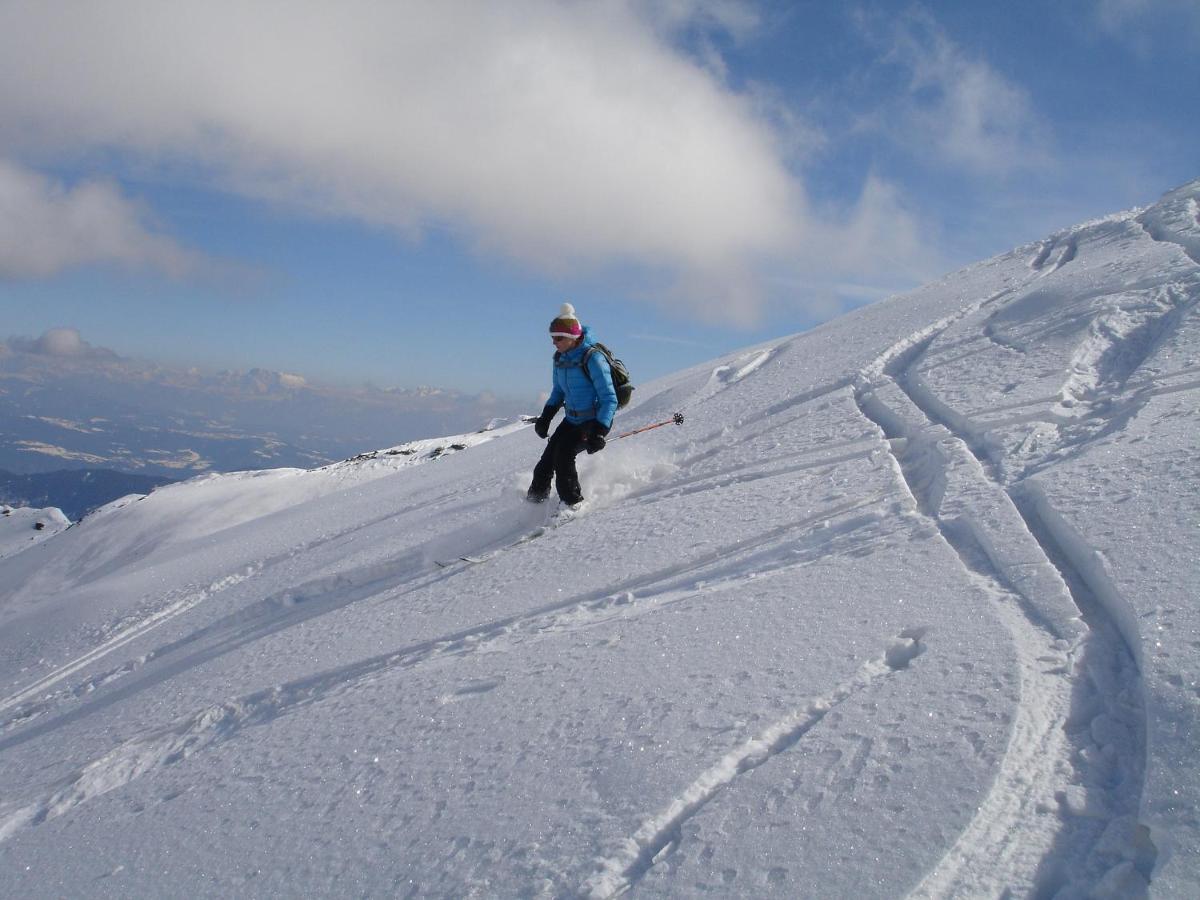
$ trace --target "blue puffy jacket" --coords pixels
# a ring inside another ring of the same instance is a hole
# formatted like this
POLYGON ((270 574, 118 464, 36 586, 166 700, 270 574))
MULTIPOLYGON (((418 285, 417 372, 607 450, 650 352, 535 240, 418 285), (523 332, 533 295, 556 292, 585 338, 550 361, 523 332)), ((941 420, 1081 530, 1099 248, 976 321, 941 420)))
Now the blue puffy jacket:
POLYGON ((618 402, 612 379, 610 366, 604 353, 597 350, 591 354, 585 371, 582 364, 587 351, 594 343, 588 327, 583 327, 583 339, 580 345, 564 353, 556 352, 554 356, 553 379, 554 386, 546 405, 556 408, 564 405, 566 419, 576 425, 594 419, 611 429, 618 402))

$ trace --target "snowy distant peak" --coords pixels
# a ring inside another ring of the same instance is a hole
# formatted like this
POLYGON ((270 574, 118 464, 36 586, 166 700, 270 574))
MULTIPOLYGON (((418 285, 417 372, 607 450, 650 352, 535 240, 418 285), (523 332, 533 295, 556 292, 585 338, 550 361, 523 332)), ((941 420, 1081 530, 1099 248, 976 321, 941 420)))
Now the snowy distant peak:
POLYGON ((335 386, 312 381, 302 374, 257 367, 207 372, 197 367, 183 368, 121 356, 105 348, 91 346, 73 329, 52 329, 37 339, 15 336, 0 344, 0 356, 10 377, 19 373, 27 380, 43 380, 55 374, 95 374, 114 381, 153 383, 168 387, 250 397, 305 391, 320 397, 338 399, 385 397, 421 400, 435 397, 456 399, 466 397, 462 392, 426 385, 409 388, 383 387, 367 384, 360 387, 335 386), (70 339, 55 335, 60 332, 69 333, 70 339))
POLYGON ((381 388, 368 384, 364 389, 367 393, 418 398, 457 396, 459 392, 433 386, 421 385, 411 388, 401 388, 397 387, 381 388))
POLYGON ((392 446, 398 441, 465 430, 493 417, 518 413, 526 404, 486 394, 471 396, 427 386, 410 390, 318 385, 297 373, 264 368, 208 374, 196 369, 177 369, 99 352, 65 353, 71 342, 43 339, 12 339, 0 355, 0 468, 22 473, 87 466, 178 478, 204 471, 234 471, 275 466, 310 468, 339 459, 368 447, 392 446), (41 343, 58 348, 58 353, 38 352, 41 343))
POLYGON ((300 390, 308 387, 308 383, 303 376, 260 368, 254 368, 245 373, 225 371, 219 374, 216 379, 222 387, 242 390, 254 395, 263 395, 283 393, 300 390))

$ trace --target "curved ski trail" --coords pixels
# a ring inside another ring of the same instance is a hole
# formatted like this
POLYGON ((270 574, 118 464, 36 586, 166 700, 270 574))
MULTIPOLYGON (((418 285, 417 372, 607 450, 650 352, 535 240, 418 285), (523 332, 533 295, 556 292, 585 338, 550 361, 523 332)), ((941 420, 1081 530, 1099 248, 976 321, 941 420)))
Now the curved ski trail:
POLYGON ((1136 820, 1145 756, 1145 721, 1133 645, 1125 648, 1119 602, 1101 603, 1070 560, 1080 556, 1056 537, 1044 496, 1025 488, 1005 488, 976 451, 984 442, 926 391, 916 374, 918 364, 942 331, 981 308, 982 304, 898 344, 865 373, 856 395, 862 414, 879 426, 888 442, 900 479, 909 487, 915 506, 935 523, 973 576, 986 582, 996 600, 993 611, 1009 632, 1018 656, 1021 698, 1007 748, 994 783, 958 840, 912 894, 916 897, 1052 892, 1065 886, 1086 890, 1106 879, 1147 880, 1153 863, 1136 820), (1104 722, 1115 722, 1133 738, 1124 746, 1105 751, 1116 758, 1117 778, 1111 779, 1111 760, 1100 761, 1088 735, 1104 722), (1131 835, 1114 856, 1112 833, 1131 835))

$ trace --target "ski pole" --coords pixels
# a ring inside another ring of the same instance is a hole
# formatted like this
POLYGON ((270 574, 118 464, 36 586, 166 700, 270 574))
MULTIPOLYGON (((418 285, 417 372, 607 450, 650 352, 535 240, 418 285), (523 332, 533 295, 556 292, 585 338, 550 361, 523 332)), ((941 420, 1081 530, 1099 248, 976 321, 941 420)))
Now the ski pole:
POLYGON ((619 435, 617 439, 625 438, 670 424, 683 425, 684 417, 681 412, 676 412, 672 418, 636 429, 619 435))

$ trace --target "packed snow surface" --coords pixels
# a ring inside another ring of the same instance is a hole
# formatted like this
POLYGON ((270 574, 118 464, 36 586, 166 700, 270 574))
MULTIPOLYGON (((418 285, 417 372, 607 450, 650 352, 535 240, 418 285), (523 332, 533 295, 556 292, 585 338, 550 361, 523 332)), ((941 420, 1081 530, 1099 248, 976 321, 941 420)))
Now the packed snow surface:
POLYGON ((685 421, 620 440, 580 463, 587 503, 574 513, 522 501, 541 442, 521 422, 475 436, 369 454, 333 467, 204 477, 115 504, 0 563, 0 895, 16 897, 96 896, 747 897, 1199 897, 1200 525, 1200 181, 1147 208, 1072 228, 798 336, 785 337, 640 388, 615 433, 685 414, 685 421))

